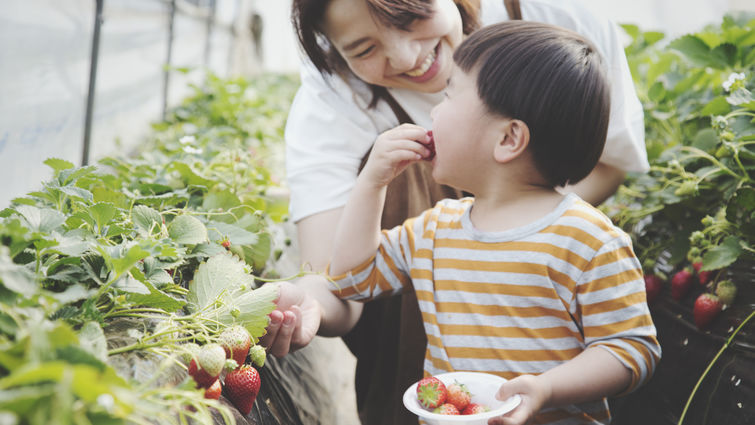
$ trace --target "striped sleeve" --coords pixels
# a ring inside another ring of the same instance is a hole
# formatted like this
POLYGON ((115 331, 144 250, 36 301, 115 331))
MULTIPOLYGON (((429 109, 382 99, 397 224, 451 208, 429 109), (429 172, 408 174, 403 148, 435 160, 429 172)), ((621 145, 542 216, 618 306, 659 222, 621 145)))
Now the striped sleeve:
POLYGON ((330 277, 329 289, 339 298, 357 301, 368 301, 378 297, 391 295, 399 293, 406 286, 411 285, 410 272, 415 235, 422 234, 423 227, 430 210, 418 217, 409 219, 401 225, 389 230, 383 230, 379 247, 375 255, 350 271, 342 275, 330 277))
POLYGON ((632 372, 632 381, 626 393, 630 392, 642 385, 650 378, 661 355, 661 349, 656 337, 656 332, 646 302, 643 277, 639 262, 633 252, 630 238, 625 234, 620 234, 604 244, 592 259, 577 283, 576 301, 587 346, 599 346, 606 349, 632 372))

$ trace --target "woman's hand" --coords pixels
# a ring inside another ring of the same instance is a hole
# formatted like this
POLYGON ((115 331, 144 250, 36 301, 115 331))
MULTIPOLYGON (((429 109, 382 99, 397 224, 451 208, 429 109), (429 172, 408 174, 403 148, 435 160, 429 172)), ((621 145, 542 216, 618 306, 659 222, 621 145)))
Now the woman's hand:
POLYGON ((386 186, 410 164, 431 156, 432 152, 430 148, 431 139, 426 129, 412 124, 403 124, 381 134, 376 140, 366 165, 360 174, 360 178, 367 179, 374 185, 380 187, 386 186))
POLYGON ((294 351, 309 344, 316 334, 319 328, 322 314, 319 303, 303 288, 289 282, 284 281, 279 283, 279 296, 276 302, 277 308, 269 315, 270 319, 266 334, 260 340, 260 344, 268 349, 276 357, 286 356, 290 351, 294 351))
POLYGON ((514 395, 519 394, 522 401, 515 409, 502 416, 490 419, 488 425, 523 425, 528 423, 543 406, 547 403, 551 396, 552 389, 546 380, 532 375, 522 375, 503 383, 495 397, 500 400, 505 400, 514 395))

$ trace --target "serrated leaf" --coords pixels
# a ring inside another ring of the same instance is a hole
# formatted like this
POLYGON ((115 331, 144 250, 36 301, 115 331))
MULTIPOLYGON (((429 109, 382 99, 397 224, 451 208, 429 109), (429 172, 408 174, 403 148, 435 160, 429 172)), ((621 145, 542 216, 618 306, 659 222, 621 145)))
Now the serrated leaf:
POLYGON ((184 214, 177 217, 171 222, 168 228, 168 231, 171 238, 178 243, 185 244, 198 244, 207 240, 207 230, 203 223, 198 219, 188 214, 184 214))
POLYGON ((100 232, 115 216, 117 212, 117 210, 114 205, 107 203, 97 203, 92 205, 87 209, 89 214, 95 221, 100 232))
POLYGON ((222 297, 227 297, 230 292, 242 285, 250 289, 254 286, 254 280, 247 270, 247 264, 226 253, 211 257, 198 267, 193 281, 189 283, 189 291, 188 298, 194 305, 195 309, 201 310, 222 297))
POLYGON ((698 66, 707 66, 711 64, 710 48, 703 40, 696 36, 692 35, 685 35, 670 42, 669 47, 680 52, 681 53, 694 64, 698 66))
POLYGON ((62 304, 68 304, 76 302, 82 300, 86 299, 96 291, 89 290, 81 284, 77 283, 68 287, 63 292, 57 293, 51 293, 51 296, 56 300, 62 304))
POLYGON ((56 228, 65 222, 65 217, 63 214, 56 210, 45 208, 43 209, 27 205, 18 205, 15 209, 23 218, 30 229, 37 232, 48 233, 56 228))
POLYGON ((24 267, 20 265, 15 264, 7 255, 0 251, 0 282, 8 289, 24 296, 29 297, 36 293, 38 287, 31 272, 24 267))
POLYGON ((186 303, 185 301, 177 299, 155 288, 140 271, 134 270, 134 278, 139 280, 148 290, 148 294, 130 294, 126 297, 129 301, 137 305, 160 309, 164 310, 168 313, 174 312, 184 307, 186 303))
POLYGON ((160 226, 162 223, 162 217, 159 212, 145 205, 135 205, 132 211, 132 220, 139 230, 144 234, 149 234, 153 228, 153 226, 160 226))
POLYGON ((131 293, 139 294, 143 295, 150 294, 150 290, 146 285, 139 281, 129 274, 125 274, 121 276, 113 283, 112 288, 114 288, 124 292, 131 293))
POLYGON ((258 239, 258 235, 234 225, 221 222, 210 221, 207 225, 210 239, 214 241, 221 240, 227 238, 233 245, 249 245, 257 243, 258 239))
POLYGON ((85 189, 74 186, 61 186, 57 188, 57 189, 71 197, 82 199, 88 202, 93 202, 93 194, 89 191, 85 189))
POLYGON ((245 327, 256 341, 266 333, 266 329, 269 323, 269 315, 276 307, 275 301, 278 297, 279 293, 279 288, 277 284, 265 284, 259 288, 252 290, 247 290, 243 291, 239 290, 234 293, 225 305, 219 316, 219 320, 224 323, 237 323, 245 327), (231 313, 235 311, 235 315, 231 313))
POLYGON ((107 343, 104 332, 99 323, 90 321, 90 322, 85 323, 79 331, 79 339, 81 346, 96 358, 103 362, 107 362, 107 343))
POLYGON ((58 158, 47 158, 43 163, 51 168, 55 171, 59 171, 67 169, 74 168, 74 164, 66 160, 58 158))
POLYGON ((723 242, 723 243, 709 250, 703 257, 703 262, 704 266, 701 270, 711 271, 721 269, 728 266, 736 261, 742 253, 742 248, 740 243, 740 239, 734 236, 727 236, 723 242))

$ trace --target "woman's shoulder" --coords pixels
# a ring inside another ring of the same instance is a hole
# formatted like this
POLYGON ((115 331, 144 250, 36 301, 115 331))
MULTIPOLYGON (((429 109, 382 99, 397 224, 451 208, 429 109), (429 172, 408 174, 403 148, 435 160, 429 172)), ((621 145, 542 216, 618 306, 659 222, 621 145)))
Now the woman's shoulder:
MULTIPOLYGON (((577 0, 521 0, 520 3, 523 19, 557 25, 579 32, 603 31, 608 22, 605 18, 594 14, 585 4, 577 0)), ((507 20, 508 16, 503 0, 482 0, 481 7, 481 17, 483 25, 490 24, 507 20)))

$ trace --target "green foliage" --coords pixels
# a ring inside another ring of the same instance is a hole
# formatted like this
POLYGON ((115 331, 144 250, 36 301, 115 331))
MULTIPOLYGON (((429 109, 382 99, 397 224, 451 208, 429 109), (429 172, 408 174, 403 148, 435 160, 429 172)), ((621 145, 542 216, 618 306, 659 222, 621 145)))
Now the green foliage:
POLYGON ((721 269, 737 261, 752 261, 755 257, 755 119, 755 99, 752 93, 755 88, 755 19, 751 16, 727 16, 720 25, 667 42, 661 33, 640 31, 636 26, 623 26, 633 41, 626 51, 639 95, 645 110, 646 142, 651 171, 647 174, 631 176, 605 208, 609 215, 634 237, 635 250, 645 265, 651 266, 661 257, 670 267, 702 260, 704 270, 721 269))
POLYGON ((272 224, 285 218, 286 203, 267 194, 278 183, 271 170, 278 170, 284 121, 297 81, 283 76, 262 76, 254 81, 221 79, 213 75, 163 122, 154 125, 154 133, 136 156, 103 158, 97 165, 77 168, 68 161, 52 158, 44 162, 54 171, 40 190, 17 199, 0 213, 0 415, 12 424, 164 423, 211 422, 211 408, 219 411, 228 424, 234 421, 227 408, 214 400, 206 400, 188 379, 165 386, 166 371, 177 367, 186 342, 211 343, 225 327, 241 323, 257 338, 263 334, 278 291, 273 284, 256 288, 255 276, 262 276, 272 251, 272 224), (153 360, 146 383, 116 365, 119 357, 134 353, 153 360))

